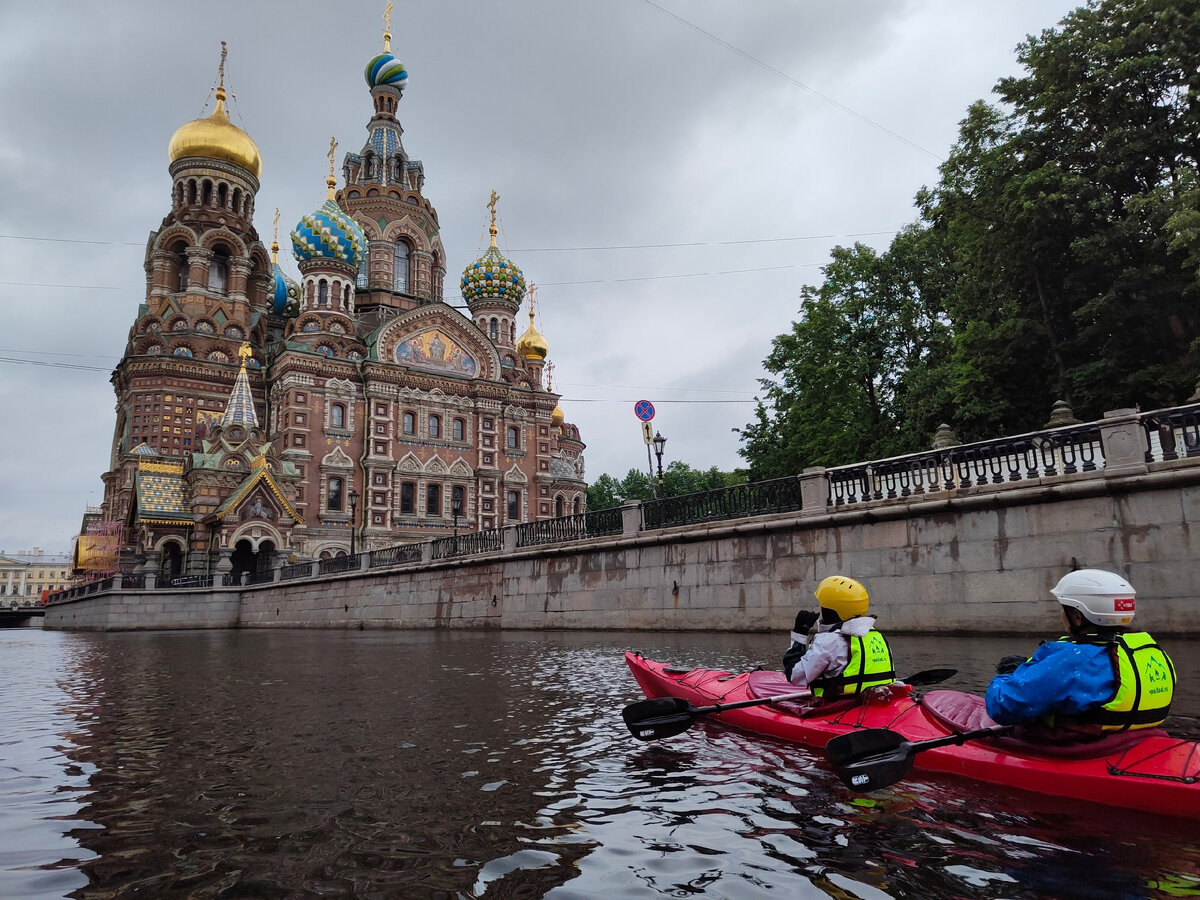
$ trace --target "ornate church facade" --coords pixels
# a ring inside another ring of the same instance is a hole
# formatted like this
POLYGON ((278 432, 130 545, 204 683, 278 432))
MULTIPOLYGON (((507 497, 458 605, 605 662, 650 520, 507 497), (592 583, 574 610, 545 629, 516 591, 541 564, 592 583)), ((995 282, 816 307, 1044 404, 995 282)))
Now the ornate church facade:
POLYGON ((170 141, 171 206, 145 252, 146 292, 112 381, 117 397, 117 416, 101 519, 123 525, 125 558, 167 575, 262 571, 286 561, 315 559, 582 512, 585 506, 583 444, 546 381, 547 343, 534 325, 533 295, 520 269, 496 248, 496 194, 491 197, 491 246, 461 274, 460 287, 470 317, 443 301, 446 258, 435 209, 424 195, 424 167, 405 153, 397 111, 408 77, 385 32, 383 50, 365 68, 373 109, 362 150, 344 155, 340 191, 334 174, 335 144, 331 141, 327 199, 290 233, 301 281, 289 279, 278 265, 278 238, 266 249, 253 224, 262 160, 251 137, 232 123, 225 107, 224 55, 213 114, 182 125, 170 141), (528 324, 519 335, 522 303, 528 303, 528 324))

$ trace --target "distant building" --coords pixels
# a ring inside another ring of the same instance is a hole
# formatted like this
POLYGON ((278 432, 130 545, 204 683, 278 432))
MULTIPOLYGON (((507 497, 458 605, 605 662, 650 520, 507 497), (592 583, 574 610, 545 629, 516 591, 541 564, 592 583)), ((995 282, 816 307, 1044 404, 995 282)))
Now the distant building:
POLYGON ((56 554, 46 553, 38 548, 10 553, 0 549, 0 607, 26 607, 40 604, 44 592, 63 590, 71 584, 72 554, 56 554))
POLYGON ((252 224, 262 162, 255 142, 228 119, 223 59, 213 114, 180 126, 170 142, 171 206, 146 247, 146 292, 113 379, 118 409, 101 519, 121 529, 121 568, 131 558, 165 574, 263 570, 284 560, 334 557, 358 551, 584 511, 586 499, 582 441, 544 380, 549 345, 535 326, 531 290, 527 326, 521 331, 518 312, 528 290, 523 272, 496 247, 496 194, 490 198, 492 243, 459 280, 469 317, 442 301, 446 259, 436 211, 424 194, 425 168, 404 151, 397 111, 408 77, 384 33, 383 49, 365 70, 373 108, 362 149, 343 157, 341 190, 334 175, 335 144, 331 142, 327 198, 290 233, 301 282, 286 277, 278 264, 278 235, 268 251, 252 224))

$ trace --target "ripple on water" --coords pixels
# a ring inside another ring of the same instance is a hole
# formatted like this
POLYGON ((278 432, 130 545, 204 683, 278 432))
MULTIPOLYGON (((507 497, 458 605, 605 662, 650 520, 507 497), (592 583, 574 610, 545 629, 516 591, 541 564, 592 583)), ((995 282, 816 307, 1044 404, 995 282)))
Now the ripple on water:
MULTIPOLYGON (((1197 887, 1200 857, 1192 827, 959 782, 914 778, 869 798, 849 795, 816 754, 703 723, 665 742, 634 741, 619 718, 622 705, 640 697, 622 662, 627 645, 661 658, 738 668, 778 654, 773 636, 654 635, 655 650, 644 635, 262 632, 67 635, 40 633, 0 647, 0 704, 13 712, 0 742, 0 897, 382 897, 508 898, 684 897, 1037 898, 1171 896, 1197 887)), ((905 641, 934 663, 966 667, 997 647, 905 641)))

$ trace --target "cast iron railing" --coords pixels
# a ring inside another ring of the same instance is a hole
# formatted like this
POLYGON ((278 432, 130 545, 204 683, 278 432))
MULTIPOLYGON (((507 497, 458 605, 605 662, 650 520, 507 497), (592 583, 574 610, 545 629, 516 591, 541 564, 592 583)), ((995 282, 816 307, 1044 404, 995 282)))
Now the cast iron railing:
POLYGON ((146 581, 144 574, 131 574, 122 574, 122 588, 133 590, 144 589, 146 581))
POLYGON ((1146 441, 1145 459, 1147 463, 1158 461, 1167 461, 1200 455, 1200 403, 1188 406, 1142 414, 1141 423, 1146 441))
POLYGON ((312 571, 312 566, 310 562, 291 564, 281 567, 280 576, 280 580, 288 580, 310 575, 312 571))
POLYGON ((469 555, 503 550, 503 534, 501 529, 488 529, 488 530, 468 532, 455 536, 439 538, 431 542, 432 559, 448 558, 459 555, 469 555))
POLYGON ((265 570, 267 571, 247 573, 244 578, 243 585, 254 585, 272 582, 274 579, 274 569, 265 570))
POLYGON ((333 574, 356 570, 360 568, 362 555, 358 554, 343 556, 319 560, 319 574, 333 574))
POLYGON ((182 575, 162 578, 157 584, 163 588, 204 588, 211 587, 213 582, 212 576, 208 575, 200 575, 182 575))
POLYGON ((885 499, 900 499, 954 489, 1094 471, 1104 466, 1099 425, 1091 424, 966 445, 827 470, 829 485, 829 505, 836 506, 885 499))
POLYGON ((583 540, 622 532, 623 523, 621 508, 612 508, 525 523, 516 524, 518 547, 583 540))
POLYGON ((645 529, 652 529, 799 510, 801 506, 800 480, 794 476, 767 481, 754 482, 713 490, 644 502, 641 507, 645 529))
POLYGON ((369 568, 375 568, 413 562, 419 562, 422 557, 422 544, 418 542, 378 549, 370 552, 369 568))

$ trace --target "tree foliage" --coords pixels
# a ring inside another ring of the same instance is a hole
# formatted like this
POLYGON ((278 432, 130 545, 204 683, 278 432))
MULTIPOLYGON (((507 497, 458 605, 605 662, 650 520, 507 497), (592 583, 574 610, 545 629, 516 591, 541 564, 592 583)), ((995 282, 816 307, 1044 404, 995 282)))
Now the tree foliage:
MULTIPOLYGON (((714 466, 707 470, 697 470, 680 461, 672 461, 664 470, 661 496, 672 497, 745 483, 747 476, 744 471, 724 472, 714 466)), ((589 485, 587 494, 588 510, 599 510, 619 506, 623 501, 633 499, 647 501, 654 498, 655 488, 646 472, 631 468, 623 479, 619 480, 608 474, 603 474, 589 485)))
POLYGON ((1055 400, 1066 399, 1080 419, 1098 418, 1109 408, 1176 404, 1189 395, 1200 373, 1198 300, 1200 296, 1200 72, 1200 6, 1192 0, 1095 0, 1017 47, 1023 74, 998 81, 995 106, 981 101, 970 106, 936 185, 917 194, 920 218, 878 255, 863 245, 834 249, 821 285, 803 289, 799 316, 790 331, 774 339, 755 419, 740 431, 753 478, 792 474, 809 465, 842 464, 929 447, 930 435, 944 420, 966 441, 1039 429, 1055 400))

